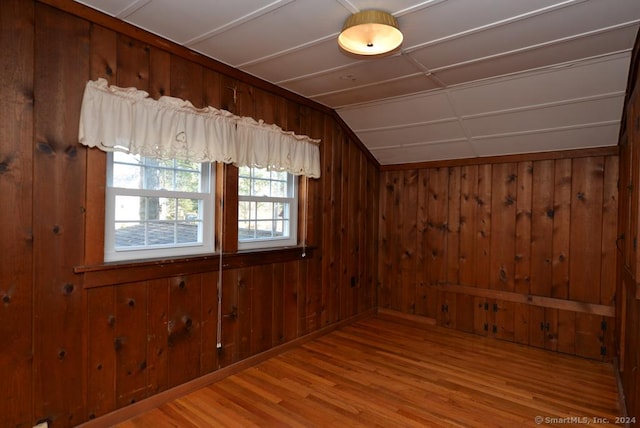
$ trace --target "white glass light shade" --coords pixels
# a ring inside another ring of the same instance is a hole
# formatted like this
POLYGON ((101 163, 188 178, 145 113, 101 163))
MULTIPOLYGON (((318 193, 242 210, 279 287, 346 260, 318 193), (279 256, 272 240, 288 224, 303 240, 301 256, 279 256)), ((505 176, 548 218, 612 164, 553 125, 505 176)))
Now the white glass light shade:
POLYGON ((380 55, 394 50, 403 42, 403 35, 399 29, 396 18, 386 12, 374 10, 365 10, 352 15, 346 20, 343 29, 338 38, 338 43, 340 47, 348 52, 359 55, 380 55))

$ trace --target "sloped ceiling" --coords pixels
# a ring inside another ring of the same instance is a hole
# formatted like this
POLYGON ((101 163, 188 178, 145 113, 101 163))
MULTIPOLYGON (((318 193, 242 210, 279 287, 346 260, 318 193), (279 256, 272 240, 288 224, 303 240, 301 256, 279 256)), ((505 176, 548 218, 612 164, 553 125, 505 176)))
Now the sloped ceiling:
POLYGON ((81 0, 85 4, 189 48, 335 109, 382 165, 616 145, 631 51, 640 23, 640 0, 270 0, 81 0), (344 21, 351 13, 368 9, 382 9, 396 16, 405 39, 399 52, 383 58, 361 59, 343 53, 335 42, 344 21))

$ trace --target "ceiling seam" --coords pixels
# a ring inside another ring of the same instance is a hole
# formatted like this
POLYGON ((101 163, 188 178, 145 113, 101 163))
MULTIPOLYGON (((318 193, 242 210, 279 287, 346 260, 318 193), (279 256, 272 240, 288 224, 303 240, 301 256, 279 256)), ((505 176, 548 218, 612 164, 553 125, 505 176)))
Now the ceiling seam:
MULTIPOLYGON (((430 71, 435 72, 448 70, 463 66, 471 65, 486 61, 492 60, 538 49, 551 47, 555 45, 559 45, 563 43, 574 41, 593 36, 598 35, 636 25, 640 23, 640 19, 634 21, 630 21, 621 25, 611 26, 604 29, 600 29, 582 33, 575 35, 552 40, 545 42, 526 46, 519 48, 469 60, 434 68, 430 71)), ((578 62, 585 59, 582 59, 572 60, 578 62)))
MULTIPOLYGON (((624 97, 625 91, 618 91, 586 97, 575 98, 564 100, 505 109, 495 110, 487 112, 471 114, 464 114, 460 115, 464 120, 488 118, 511 113, 519 113, 548 108, 553 107, 559 107, 602 100, 611 99, 618 97, 624 97)), ((401 130, 411 128, 451 123, 457 121, 456 117, 445 118, 427 121, 414 122, 398 125, 374 127, 370 128, 352 128, 354 132, 365 134, 368 133, 401 130)))
POLYGON ((424 76, 436 83, 441 89, 440 89, 445 95, 450 108, 467 140, 468 147, 474 155, 478 157, 478 154, 471 143, 472 140, 470 131, 467 127, 457 109, 447 84, 434 74, 423 64, 409 54, 403 52, 402 55, 419 69, 423 71, 424 76))
POLYGON ((465 37, 510 24, 555 11, 567 7, 573 6, 589 0, 566 0, 566 1, 553 5, 520 14, 516 16, 500 20, 484 25, 459 32, 451 35, 413 46, 406 49, 409 51, 425 48, 460 38, 465 37))
POLYGON ((241 17, 231 21, 221 26, 190 39, 182 43, 184 46, 189 47, 230 30, 238 26, 259 18, 264 15, 281 8, 296 0, 277 0, 241 17))

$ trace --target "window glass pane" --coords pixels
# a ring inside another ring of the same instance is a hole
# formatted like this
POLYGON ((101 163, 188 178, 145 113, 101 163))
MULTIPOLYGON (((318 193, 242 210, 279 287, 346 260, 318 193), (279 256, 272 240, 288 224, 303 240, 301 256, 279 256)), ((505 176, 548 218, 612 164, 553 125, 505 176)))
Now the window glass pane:
POLYGON ((171 244, 175 243, 176 226, 174 222, 155 221, 147 223, 147 245, 164 245, 171 244))
POLYGON ((272 181, 271 184, 271 196, 276 197, 287 197, 287 185, 286 181, 272 181))
POLYGON ((177 222, 177 243, 196 243, 200 241, 199 237, 201 233, 202 222, 190 221, 192 222, 177 222))
POLYGON ((284 171, 272 171, 271 174, 271 179, 276 180, 284 181, 286 182, 288 177, 288 173, 284 171))
POLYGON ((239 177, 238 188, 239 195, 247 196, 251 195, 251 179, 247 177, 241 177, 243 176, 239 177))
POLYGON ((262 178, 267 179, 271 178, 271 174, 269 170, 260 168, 254 168, 252 169, 253 177, 256 178, 262 178))
POLYGON ((185 171, 177 170, 175 177, 175 190, 185 192, 200 192, 201 186, 201 176, 200 171, 185 171))
POLYGON ((187 221, 202 220, 203 218, 202 205, 202 201, 198 199, 178 199, 178 220, 189 220, 187 221))
POLYGON ((141 188, 142 180, 143 169, 139 166, 128 164, 114 164, 113 173, 113 187, 136 189, 141 188))
POLYGON ((239 238, 240 240, 253 239, 255 238, 255 227, 252 227, 253 223, 254 222, 246 221, 239 221, 238 232, 239 238))
POLYGON ((115 227, 115 244, 116 248, 121 248, 143 246, 145 245, 146 239, 145 227, 143 223, 129 222, 116 222, 115 227))
POLYGON ((248 220, 254 218, 255 218, 254 209, 254 207, 255 203, 248 201, 240 201, 239 204, 239 208, 238 212, 239 220, 248 220))
POLYGON ((145 212, 141 208, 144 201, 141 197, 135 196, 127 196, 117 195, 115 199, 115 221, 124 221, 139 220, 144 219, 140 216, 145 212))
POLYGON ((114 152, 113 153, 113 159, 114 163, 122 163, 141 164, 143 163, 142 159, 143 159, 141 156, 137 155, 132 155, 127 153, 116 151, 114 152))
POLYGON ((256 237, 259 238, 270 238, 274 237, 272 232, 273 226, 272 221, 257 221, 256 224, 256 237))
POLYGON ((174 168, 175 162, 175 161, 170 159, 168 160, 157 159, 149 158, 145 158, 146 164, 149 166, 157 166, 167 168, 174 168))
POLYGON ((143 188, 150 190, 173 190, 172 179, 173 179, 171 170, 162 169, 153 167, 146 167, 143 180, 143 188))
POLYGON ((286 212, 285 209, 288 205, 289 204, 281 203, 274 203, 273 206, 274 211, 273 216, 274 219, 282 219, 286 217, 288 217, 286 212))
POLYGON ((273 218, 273 203, 269 202, 258 202, 257 205, 257 211, 256 218, 259 220, 269 220, 273 218))
POLYGON ((252 195, 255 196, 270 196, 270 180, 256 179, 253 182, 252 195))
POLYGON ((116 152, 114 155, 112 187, 135 189, 160 190, 188 192, 207 192, 209 189, 203 189, 201 164, 186 161, 162 160, 135 157, 127 154, 116 152))

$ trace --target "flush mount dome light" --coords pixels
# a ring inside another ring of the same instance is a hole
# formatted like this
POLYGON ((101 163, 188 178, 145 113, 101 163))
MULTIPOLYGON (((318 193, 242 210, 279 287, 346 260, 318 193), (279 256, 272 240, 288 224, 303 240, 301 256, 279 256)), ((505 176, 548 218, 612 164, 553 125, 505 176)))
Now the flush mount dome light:
POLYGON ((359 55, 366 55, 371 56, 385 54, 399 47, 403 40, 403 36, 398 27, 398 23, 395 17, 386 12, 375 10, 365 10, 352 15, 346 20, 341 33, 338 38, 338 43, 340 47, 348 52, 359 55))

